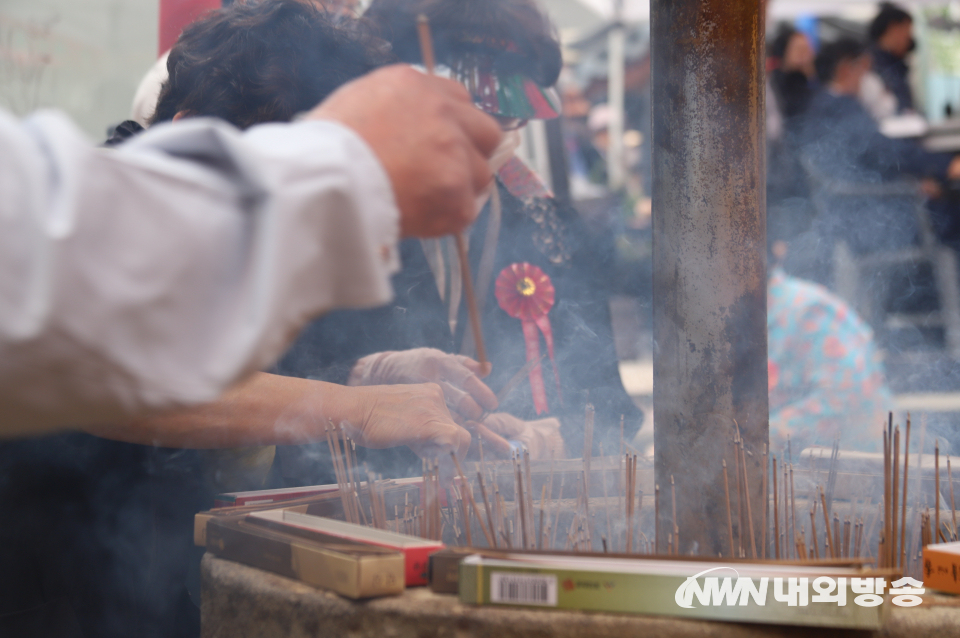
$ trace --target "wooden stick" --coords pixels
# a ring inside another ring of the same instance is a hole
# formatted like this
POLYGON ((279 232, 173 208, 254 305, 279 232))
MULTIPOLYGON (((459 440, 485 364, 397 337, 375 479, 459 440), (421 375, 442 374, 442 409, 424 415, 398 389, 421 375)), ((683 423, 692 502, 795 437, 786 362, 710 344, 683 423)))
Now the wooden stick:
MULTIPOLYGON (((612 533, 608 499, 608 492, 606 484, 606 470, 607 460, 603 453, 603 447, 601 442, 599 445, 600 456, 603 468, 601 475, 604 501, 604 510, 606 526, 606 535, 613 539, 612 533)), ((551 483, 551 490, 552 488, 552 481, 551 483)))
POLYGON ((836 552, 830 527, 829 515, 827 511, 825 494, 822 488, 818 487, 821 500, 821 504, 823 508, 823 514, 826 532, 826 540, 830 547, 830 554, 832 558, 836 558, 836 552))
POLYGON ((561 475, 561 482, 557 500, 554 509, 555 511, 553 517, 553 527, 549 549, 554 549, 556 542, 556 533, 559 526, 558 524, 565 485, 565 478, 566 474, 565 473, 561 475))
POLYGON ((815 513, 816 505, 816 501, 814 501, 810 511, 812 545, 815 558, 819 558, 819 545, 816 532, 816 518, 815 513))
POLYGON ((736 557, 741 557, 743 550, 744 530, 746 526, 744 518, 744 498, 742 486, 739 438, 738 433, 735 433, 733 441, 735 470, 737 486, 738 526, 738 532, 737 536, 738 546, 738 552, 736 557))
POLYGON ((898 510, 899 493, 900 431, 898 425, 894 430, 892 464, 892 496, 891 513, 892 517, 891 532, 891 566, 896 568, 898 561, 898 526, 896 522, 898 510))
POLYGON ((843 558, 851 558, 850 554, 851 532, 851 522, 849 518, 844 521, 843 536, 844 541, 843 544, 843 558))
MULTIPOLYGON (((485 368, 489 365, 484 344, 479 312, 475 295, 466 241, 461 233, 456 233, 454 237, 462 276, 463 295, 466 300, 471 329, 474 339, 476 350, 476 360, 485 368)), ((432 76, 435 72, 435 58, 429 21, 426 15, 420 14, 417 19, 417 27, 422 59, 428 74, 432 76)))
MULTIPOLYGON (((452 457, 461 480, 462 491, 466 491, 470 506, 480 525, 482 531, 487 541, 489 547, 495 547, 495 540, 491 532, 488 528, 482 516, 479 511, 473 495, 471 487, 468 483, 455 453, 451 451, 451 457, 452 457)), ((466 525, 469 525, 469 518, 466 518, 466 525)))
MULTIPOLYGON (((939 468, 939 442, 936 438, 935 443, 935 524, 934 528, 938 535, 940 532, 940 491, 939 468)), ((935 535, 932 542, 937 543, 936 536, 935 535)))
POLYGON ((351 506, 351 502, 340 463, 342 461, 339 450, 339 444, 334 444, 334 431, 331 423, 329 428, 325 423, 324 430, 330 452, 338 487, 345 519, 348 522, 354 522, 351 506))
MULTIPOLYGON (((775 559, 780 560, 780 528, 778 499, 777 476, 777 463, 775 455, 772 460, 772 471, 773 493, 774 501, 773 505, 774 521, 774 533, 775 555, 775 559)), ((731 532, 731 554, 733 557, 732 538, 732 529, 731 532)))
POLYGON ((762 491, 764 508, 763 509, 762 517, 761 556, 763 559, 767 559, 767 535, 769 502, 768 489, 768 475, 769 471, 768 460, 768 446, 764 443, 762 456, 763 460, 762 465, 763 469, 762 480, 762 491))
MULTIPOLYGON (((746 506, 748 522, 748 527, 752 553, 754 560, 758 558, 756 542, 756 536, 752 518, 751 500, 748 479, 748 473, 746 465, 746 455, 742 438, 740 439, 741 452, 741 457, 743 464, 744 490, 746 501, 746 506)), ((792 465, 791 467, 791 479, 792 477, 792 465)))
MULTIPOLYGON (((492 538, 492 542, 491 547, 498 548, 498 545, 496 537, 496 529, 493 522, 493 518, 485 487, 484 478, 482 472, 478 471, 477 473, 479 486, 481 491, 482 499, 485 507, 485 511, 488 525, 492 538)), ((487 541, 491 540, 489 537, 487 541)))
POLYGON ((833 537, 836 541, 837 545, 835 553, 835 558, 843 558, 843 544, 841 532, 839 516, 836 512, 833 512, 833 537))
POLYGON ((530 536, 528 543, 532 549, 537 545, 534 537, 536 533, 534 520, 535 514, 533 499, 533 494, 534 490, 530 465, 530 458, 529 451, 525 449, 523 453, 523 461, 526 478, 526 487, 528 523, 528 532, 530 536))
MULTIPOLYGON (((676 498, 674 476, 671 474, 671 485, 672 507, 673 533, 673 554, 679 554, 679 529, 677 524, 676 511, 676 498)), ((635 456, 634 458, 634 472, 636 465, 635 456)))
POLYGON ((783 531, 785 536, 782 542, 783 550, 783 556, 786 560, 790 558, 790 543, 788 542, 791 530, 789 507, 788 467, 788 462, 782 462, 782 474, 783 492, 782 496, 783 506, 783 531))
POLYGON ((523 549, 528 549, 525 510, 525 494, 523 484, 523 478, 522 471, 518 463, 516 464, 517 488, 517 496, 516 500, 519 504, 519 516, 520 520, 522 545, 523 549))
POLYGON ((954 496, 954 489, 952 477, 950 457, 948 455, 947 459, 948 481, 950 485, 951 515, 953 526, 953 536, 956 537, 958 533, 957 526, 956 510, 954 496))
POLYGON ((878 566, 882 568, 889 566, 890 513, 891 491, 891 470, 890 466, 892 441, 890 441, 886 428, 883 432, 883 441, 884 465, 883 469, 884 475, 884 495, 883 499, 884 519, 882 539, 883 539, 885 550, 882 555, 878 555, 878 566))
MULTIPOLYGON (((732 514, 730 502, 730 494, 728 476, 728 471, 725 459, 723 459, 722 464, 724 480, 726 503, 726 509, 728 524, 728 531, 730 547, 730 557, 734 557, 734 542, 732 526, 732 514)), ((775 513, 775 525, 776 523, 776 511, 775 513)), ((779 544, 778 546, 778 555, 779 553, 779 544)), ((774 458, 774 464, 776 462, 774 458)))
POLYGON ((659 484, 655 484, 655 537, 654 541, 655 545, 655 554, 660 552, 659 538, 660 520, 659 512, 660 506, 659 507, 660 500, 659 496, 660 492, 659 484))
POLYGON ((904 451, 904 462, 903 483, 901 525, 900 538, 900 565, 902 570, 906 570, 905 538, 906 536, 906 519, 908 488, 908 473, 909 461, 911 422, 910 413, 907 414, 904 451))
POLYGON ((632 464, 628 453, 625 460, 626 472, 625 510, 626 522, 626 536, 625 541, 626 553, 632 553, 633 549, 633 538, 634 534, 633 525, 633 507, 634 491, 632 471, 632 464))
POLYGON ((792 523, 792 530, 795 535, 796 533, 796 506, 795 501, 794 476, 792 461, 789 465, 790 493, 790 503, 791 511, 790 515, 792 523))

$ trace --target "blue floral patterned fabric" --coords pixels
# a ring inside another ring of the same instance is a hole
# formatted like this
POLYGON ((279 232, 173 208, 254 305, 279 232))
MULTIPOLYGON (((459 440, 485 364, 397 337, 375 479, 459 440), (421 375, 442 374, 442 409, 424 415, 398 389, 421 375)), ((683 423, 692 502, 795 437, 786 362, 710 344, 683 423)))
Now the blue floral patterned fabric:
POLYGON ((789 276, 779 269, 772 271, 768 287, 768 352, 771 450, 776 453, 783 449, 789 434, 794 455, 809 445, 831 446, 836 435, 840 433, 841 447, 847 449, 874 450, 879 447, 881 426, 893 404, 892 394, 887 386, 879 353, 875 345, 871 328, 842 300, 821 286, 789 276))

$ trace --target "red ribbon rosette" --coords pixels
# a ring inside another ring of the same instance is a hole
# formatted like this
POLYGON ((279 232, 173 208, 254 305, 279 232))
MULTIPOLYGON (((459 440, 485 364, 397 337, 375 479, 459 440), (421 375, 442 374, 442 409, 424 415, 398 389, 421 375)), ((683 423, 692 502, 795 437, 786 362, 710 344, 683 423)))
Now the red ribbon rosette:
POLYGON ((529 375, 534 405, 538 415, 548 411, 547 401, 540 362, 539 332, 543 334, 553 369, 558 393, 560 397, 560 380, 554 357, 553 336, 549 320, 547 316, 555 301, 555 289, 549 277, 540 268, 525 262, 512 264, 501 271, 495 283, 495 295, 501 308, 509 315, 521 321, 525 344, 527 363, 533 363, 529 375))

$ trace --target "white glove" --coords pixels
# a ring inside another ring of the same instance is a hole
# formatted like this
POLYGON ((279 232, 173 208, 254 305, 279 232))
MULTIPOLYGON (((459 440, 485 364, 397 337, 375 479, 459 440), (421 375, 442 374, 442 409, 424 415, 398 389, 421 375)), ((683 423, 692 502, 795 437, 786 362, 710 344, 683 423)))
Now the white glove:
POLYGON ((410 384, 432 382, 438 384, 442 390, 448 407, 467 419, 479 419, 485 411, 496 409, 498 402, 495 394, 480 380, 479 375, 485 376, 482 365, 466 356, 448 354, 434 348, 419 348, 403 351, 390 351, 373 354, 359 360, 352 370, 347 385, 356 386, 410 384))
POLYGON ((565 458, 566 453, 563 439, 560 433, 560 421, 555 418, 549 418, 531 421, 524 421, 506 413, 495 413, 488 416, 482 423, 490 430, 508 440, 518 441, 524 445, 529 452, 531 459, 565 458))

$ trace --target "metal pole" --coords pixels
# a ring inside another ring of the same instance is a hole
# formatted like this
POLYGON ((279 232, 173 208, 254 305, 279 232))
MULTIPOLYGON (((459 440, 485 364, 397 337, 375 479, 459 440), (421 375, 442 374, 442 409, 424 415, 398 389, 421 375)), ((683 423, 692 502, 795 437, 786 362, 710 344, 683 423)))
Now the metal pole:
MULTIPOLYGON (((671 475, 676 481, 681 554, 727 555, 729 542, 723 543, 724 497, 721 460, 733 463, 732 438, 737 425, 743 438, 752 512, 763 512, 762 447, 768 440, 764 130, 763 51, 764 18, 760 0, 653 0, 651 10, 653 103, 654 365, 655 463, 656 481, 661 487, 670 485, 671 475)), ((658 528, 661 552, 674 524, 668 508, 662 508, 658 528)), ((744 547, 751 546, 747 530, 738 530, 744 547)), ((758 541, 760 515, 752 516, 758 541)))
POLYGON ((624 187, 626 180, 626 167, 624 146, 625 68, 625 27, 622 19, 623 13, 622 8, 623 0, 614 0, 614 24, 608 35, 608 105, 610 116, 608 127, 608 146, 607 153, 608 187, 614 192, 624 187))

